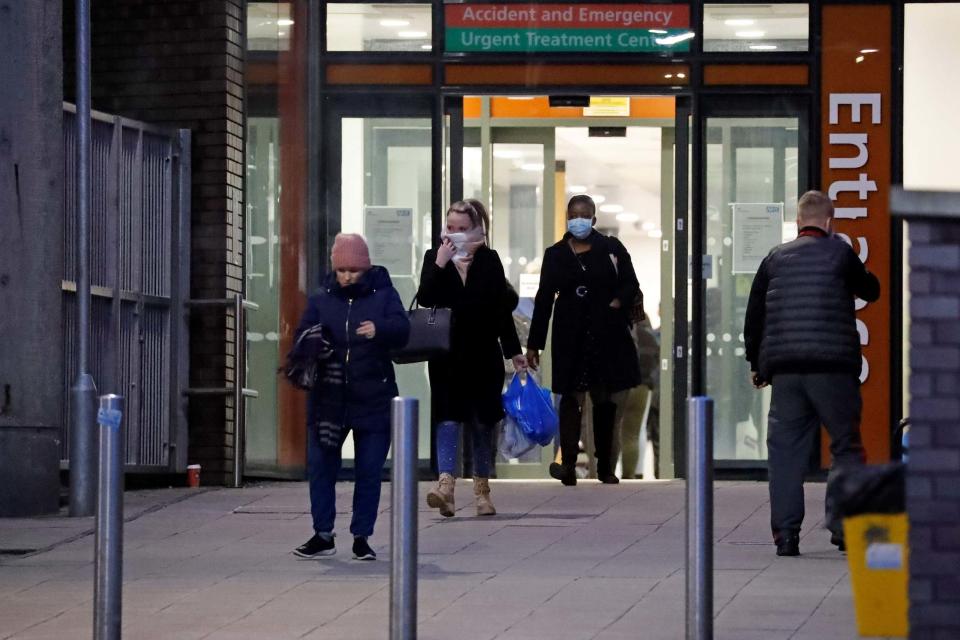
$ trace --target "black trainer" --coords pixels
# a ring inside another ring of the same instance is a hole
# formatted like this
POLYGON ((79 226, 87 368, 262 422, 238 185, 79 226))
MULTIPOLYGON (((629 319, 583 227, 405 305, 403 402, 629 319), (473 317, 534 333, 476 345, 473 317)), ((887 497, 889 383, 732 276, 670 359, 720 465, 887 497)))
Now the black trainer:
POLYGON ((561 464, 553 462, 549 466, 549 472, 550 476, 561 481, 563 485, 570 486, 576 486, 577 482, 576 472, 575 468, 568 469, 561 464))
POLYGON ((615 474, 610 473, 605 475, 599 476, 598 478, 602 483, 607 484, 617 484, 621 481, 615 474))
POLYGON ((358 536, 354 538, 352 550, 353 550, 353 557, 355 560, 366 561, 374 561, 377 557, 375 552, 369 545, 366 538, 358 536))
POLYGON ((799 533, 795 531, 783 530, 775 534, 775 542, 777 547, 776 556, 799 556, 799 533))
POLYGON ((300 558, 313 559, 321 557, 334 555, 336 551, 334 538, 331 536, 328 540, 316 534, 312 538, 302 545, 296 548, 292 553, 300 558))
POLYGON ((835 533, 831 533, 830 543, 838 547, 838 550, 842 552, 846 552, 845 540, 843 536, 839 534, 835 533))

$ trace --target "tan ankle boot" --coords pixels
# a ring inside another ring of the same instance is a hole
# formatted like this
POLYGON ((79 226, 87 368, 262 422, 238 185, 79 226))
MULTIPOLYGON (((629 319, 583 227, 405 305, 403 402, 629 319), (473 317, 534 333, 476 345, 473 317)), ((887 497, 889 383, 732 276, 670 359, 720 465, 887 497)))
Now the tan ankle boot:
POLYGON ((476 499, 476 511, 478 516, 489 516, 496 515, 496 510, 490 498, 490 490, 488 478, 473 477, 473 482, 474 492, 476 499))
POLYGON ((441 473, 436 487, 430 490, 427 495, 427 503, 429 507, 439 509, 440 514, 445 517, 452 517, 455 513, 455 503, 454 499, 455 479, 450 473, 441 473))

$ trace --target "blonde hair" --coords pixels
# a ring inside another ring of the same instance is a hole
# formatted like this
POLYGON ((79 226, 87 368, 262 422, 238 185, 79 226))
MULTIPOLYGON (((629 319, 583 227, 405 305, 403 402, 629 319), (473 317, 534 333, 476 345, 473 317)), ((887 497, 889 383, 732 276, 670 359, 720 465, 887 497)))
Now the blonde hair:
POLYGON ((829 197, 820 191, 810 190, 803 194, 798 201, 798 222, 803 221, 812 221, 825 222, 833 217, 834 213, 834 207, 832 202, 829 197))

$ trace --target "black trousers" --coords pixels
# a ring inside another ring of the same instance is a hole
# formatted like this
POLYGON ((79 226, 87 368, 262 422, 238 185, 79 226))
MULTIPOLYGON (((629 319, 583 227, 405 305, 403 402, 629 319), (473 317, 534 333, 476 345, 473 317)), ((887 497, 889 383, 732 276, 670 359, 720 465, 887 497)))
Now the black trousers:
POLYGON ((767 442, 768 448, 769 488, 771 508, 771 526, 775 535, 780 530, 799 531, 805 514, 804 504, 803 481, 820 425, 825 425, 831 440, 832 465, 827 485, 827 528, 842 536, 842 522, 830 511, 835 499, 835 484, 832 480, 838 469, 844 466, 863 464, 864 458, 860 429, 862 403, 858 376, 848 373, 807 373, 803 374, 775 374, 772 380, 772 399, 769 412, 767 442))
MULTIPOLYGON (((604 390, 597 389, 589 391, 592 403, 594 442, 598 477, 602 478, 613 473, 615 464, 612 460, 614 425, 616 413, 616 405, 610 398, 610 393, 604 390)), ((579 448, 582 408, 586 393, 573 393, 561 395, 559 411, 559 430, 562 465, 569 469, 575 467, 579 448)))

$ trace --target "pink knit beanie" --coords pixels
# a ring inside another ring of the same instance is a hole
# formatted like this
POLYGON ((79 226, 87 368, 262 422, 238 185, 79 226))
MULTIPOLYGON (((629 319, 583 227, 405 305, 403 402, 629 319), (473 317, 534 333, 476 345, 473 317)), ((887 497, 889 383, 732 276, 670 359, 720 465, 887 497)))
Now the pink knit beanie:
POLYGON ((371 268, 371 262, 367 245, 362 236, 358 234, 341 234, 336 236, 332 250, 331 261, 334 269, 344 269, 360 271, 365 271, 371 268))

